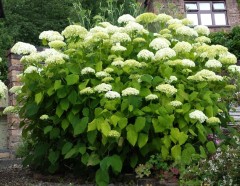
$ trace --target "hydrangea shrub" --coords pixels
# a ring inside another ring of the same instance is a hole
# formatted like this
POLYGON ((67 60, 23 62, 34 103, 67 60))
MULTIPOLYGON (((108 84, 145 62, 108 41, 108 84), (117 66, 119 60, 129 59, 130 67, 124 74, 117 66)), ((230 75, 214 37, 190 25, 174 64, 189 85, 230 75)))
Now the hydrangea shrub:
POLYGON ((207 139, 207 135, 220 132, 220 126, 225 125, 229 119, 228 110, 228 103, 235 90, 234 81, 230 80, 231 74, 238 76, 240 69, 236 65, 237 59, 233 54, 229 53, 227 48, 219 45, 210 45, 209 30, 206 26, 190 27, 191 23, 188 19, 179 20, 165 14, 144 13, 135 18, 129 15, 124 15, 119 18, 119 27, 103 21, 89 31, 80 25, 69 25, 61 34, 54 31, 46 31, 40 34, 40 38, 47 47, 44 51, 36 52, 35 48, 26 44, 18 43, 12 48, 12 52, 23 55, 21 61, 26 67, 20 78, 24 86, 15 88, 20 104, 20 115, 23 119, 21 126, 23 130, 23 136, 32 139, 30 153, 26 157, 24 163, 40 170, 47 170, 52 173, 68 168, 72 169, 93 170, 98 185, 107 185, 113 175, 130 169, 143 162, 153 153, 160 153, 163 159, 171 158, 175 161, 187 164, 191 162, 192 155, 205 158, 207 153, 214 153, 216 149, 215 144, 207 139), (147 28, 155 28, 154 33, 147 28))

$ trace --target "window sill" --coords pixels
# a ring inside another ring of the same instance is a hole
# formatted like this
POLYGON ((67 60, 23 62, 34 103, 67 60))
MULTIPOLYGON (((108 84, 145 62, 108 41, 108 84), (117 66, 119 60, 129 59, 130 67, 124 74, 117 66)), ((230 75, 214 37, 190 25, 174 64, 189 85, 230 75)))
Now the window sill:
POLYGON ((217 26, 206 26, 209 28, 228 28, 232 26, 229 25, 221 25, 217 26))

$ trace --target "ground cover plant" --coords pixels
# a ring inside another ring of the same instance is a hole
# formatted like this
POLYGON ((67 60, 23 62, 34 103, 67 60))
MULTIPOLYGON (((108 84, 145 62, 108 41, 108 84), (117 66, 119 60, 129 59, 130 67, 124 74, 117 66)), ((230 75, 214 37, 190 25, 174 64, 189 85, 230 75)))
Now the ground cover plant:
POLYGON ((230 103, 236 90, 235 81, 239 75, 240 67, 236 66, 237 58, 221 45, 210 45, 209 30, 206 26, 196 26, 191 29, 191 22, 186 19, 179 20, 165 14, 144 13, 135 18, 129 15, 124 15, 118 18, 119 27, 103 21, 89 30, 79 25, 71 25, 67 27, 60 33, 53 31, 43 31, 39 37, 47 48, 39 53, 34 46, 26 43, 18 42, 12 47, 11 52, 24 56, 20 59, 26 70, 19 77, 24 85, 20 87, 13 87, 10 91, 17 94, 19 106, 6 109, 5 113, 18 110, 22 120, 21 124, 23 137, 28 139, 28 152, 23 163, 34 169, 52 173, 67 171, 71 171, 87 176, 95 175, 95 180, 98 185, 107 185, 115 176, 122 172, 133 172, 137 164, 146 163, 153 154, 157 154, 163 163, 171 160, 175 165, 182 164, 189 164, 195 158, 206 158, 208 153, 216 153, 216 143, 207 139, 208 134, 221 134, 220 126, 225 126, 230 119, 228 112, 230 103))

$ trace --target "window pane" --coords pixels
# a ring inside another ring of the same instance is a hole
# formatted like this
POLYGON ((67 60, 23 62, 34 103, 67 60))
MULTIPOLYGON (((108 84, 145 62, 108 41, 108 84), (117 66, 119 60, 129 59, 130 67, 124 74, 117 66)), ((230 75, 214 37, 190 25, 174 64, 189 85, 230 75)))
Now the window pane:
POLYGON ((191 10, 197 10, 197 4, 195 3, 186 3, 185 5, 186 11, 191 10))
POLYGON ((187 18, 193 21, 194 25, 198 25, 199 24, 198 21, 198 15, 196 14, 187 14, 187 18))
POLYGON ((204 25, 212 25, 212 18, 211 14, 200 14, 201 24, 204 25))
POLYGON ((225 6, 224 3, 213 3, 213 9, 216 10, 225 10, 225 6))
POLYGON ((211 10, 210 5, 210 3, 199 3, 200 10, 211 10))
POLYGON ((214 16, 216 26, 217 25, 226 25, 226 18, 225 13, 215 13, 214 16))

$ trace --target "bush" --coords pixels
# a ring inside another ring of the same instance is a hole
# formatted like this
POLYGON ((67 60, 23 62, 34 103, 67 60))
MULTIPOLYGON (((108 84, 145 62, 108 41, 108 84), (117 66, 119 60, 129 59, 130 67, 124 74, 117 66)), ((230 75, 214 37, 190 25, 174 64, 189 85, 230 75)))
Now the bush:
POLYGON ((21 77, 23 87, 14 87, 17 91, 20 110, 19 114, 22 118, 23 137, 31 139, 29 154, 25 157, 24 164, 36 169, 52 173, 62 171, 73 170, 80 173, 93 174, 98 185, 107 185, 112 177, 122 172, 133 171, 137 164, 146 162, 152 154, 159 153, 162 161, 170 159, 177 163, 189 164, 193 158, 206 157, 208 153, 214 153, 216 149, 214 142, 207 140, 207 134, 221 133, 220 126, 224 126, 229 120, 228 105, 232 98, 236 87, 231 85, 233 76, 238 77, 240 70, 236 65, 236 57, 228 52, 227 47, 205 44, 210 42, 208 28, 204 26, 197 26, 193 29, 187 26, 190 22, 186 19, 178 20, 164 14, 156 15, 152 13, 144 13, 135 18, 128 15, 120 16, 118 22, 123 26, 119 27, 104 22, 89 30, 77 25, 70 25, 61 33, 50 31, 43 32, 40 36, 43 42, 53 48, 36 53, 35 47, 25 43, 17 43, 11 51, 18 54, 23 54, 21 61, 24 65, 25 69, 21 77), (148 28, 161 28, 159 33, 151 33, 148 28))

